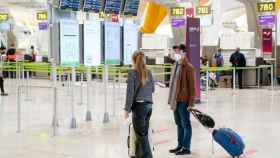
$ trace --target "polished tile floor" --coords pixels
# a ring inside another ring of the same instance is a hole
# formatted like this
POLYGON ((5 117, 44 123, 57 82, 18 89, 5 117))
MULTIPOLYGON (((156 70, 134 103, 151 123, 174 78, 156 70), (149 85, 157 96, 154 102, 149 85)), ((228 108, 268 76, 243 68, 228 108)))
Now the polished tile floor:
MULTIPOLYGON (((122 119, 122 107, 124 103, 125 85, 110 83, 107 92, 107 110, 109 113, 110 121, 104 125, 103 121, 103 117, 105 110, 105 90, 104 85, 98 82, 92 82, 89 90, 84 83, 82 90, 80 84, 76 84, 74 90, 74 98, 71 97, 71 90, 66 84, 63 88, 59 83, 58 90, 57 103, 58 109, 57 114, 59 125, 57 132, 57 136, 53 137, 52 123, 53 113, 53 92, 49 89, 38 88, 22 89, 20 100, 22 110, 21 115, 21 133, 17 133, 17 95, 16 81, 8 80, 6 83, 10 96, 0 98, 0 158, 127 158, 127 153, 126 142, 127 122, 122 119), (92 112, 93 122, 88 122, 84 121, 86 116, 87 104, 92 112), (70 122, 74 115, 77 121, 77 129, 70 129, 70 122), (86 98, 88 90, 91 97, 86 98)), ((279 158, 279 154, 280 138, 279 134, 280 128, 280 92, 276 90, 263 89, 258 89, 238 90, 234 93, 229 89, 219 89, 210 91, 207 96, 204 92, 202 99, 202 103, 196 106, 197 108, 212 115, 216 121, 218 127, 229 127, 239 132, 246 144, 246 151, 242 158, 279 158)), ((153 139, 155 146, 154 158, 174 158, 177 157, 167 152, 169 148, 175 147, 176 143, 176 128, 174 124, 172 113, 166 103, 168 94, 168 89, 157 87, 154 98, 155 102, 151 125, 154 130, 153 139)), ((193 131, 192 150, 193 154, 189 156, 180 156, 188 158, 225 158, 229 157, 227 153, 215 143, 212 149, 211 135, 192 118, 193 131)), ((39 86, 46 86, 51 85, 49 82, 42 80, 33 80, 27 84, 39 86)))

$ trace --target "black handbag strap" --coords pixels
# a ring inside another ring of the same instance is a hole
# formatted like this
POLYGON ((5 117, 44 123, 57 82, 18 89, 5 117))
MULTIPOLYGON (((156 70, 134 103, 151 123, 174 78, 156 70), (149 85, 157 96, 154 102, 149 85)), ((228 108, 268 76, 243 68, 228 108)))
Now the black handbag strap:
POLYGON ((202 114, 202 112, 196 109, 191 109, 190 111, 194 116, 194 117, 198 119, 198 115, 201 114, 202 114))

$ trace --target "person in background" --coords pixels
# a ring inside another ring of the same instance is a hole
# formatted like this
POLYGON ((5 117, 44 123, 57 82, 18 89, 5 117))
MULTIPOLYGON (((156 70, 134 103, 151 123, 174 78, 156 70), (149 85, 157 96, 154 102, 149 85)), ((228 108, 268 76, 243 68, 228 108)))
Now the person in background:
POLYGON ((30 47, 30 48, 32 59, 31 61, 34 62, 36 61, 36 56, 37 54, 33 45, 30 47))
POLYGON ((141 51, 136 51, 132 57, 134 69, 128 73, 128 78, 126 98, 126 102, 124 110, 125 110, 125 119, 129 118, 129 113, 132 112, 132 121, 136 136, 136 158, 151 158, 153 157, 151 149, 151 145, 149 144, 149 140, 148 135, 150 118, 152 114, 153 94, 155 90, 155 86, 154 81, 152 74, 146 67, 145 61, 145 54, 141 51))
MULTIPOLYGON (((6 55, 7 57, 7 61, 10 62, 16 62, 16 50, 15 45, 13 42, 10 47, 7 51, 6 55)), ((7 72, 9 73, 11 78, 16 78, 16 72, 7 72)))
POLYGON ((0 55, 5 55, 6 53, 6 47, 2 46, 0 48, 0 55))
MULTIPOLYGON (((213 57, 215 64, 216 67, 223 67, 224 65, 224 58, 222 54, 222 50, 220 47, 217 52, 213 55, 213 57)), ((220 78, 220 74, 221 74, 218 70, 216 73, 216 81, 219 82, 220 78)))
MULTIPOLYGON (((246 59, 244 55, 244 53, 243 55, 240 51, 240 48, 238 47, 235 52, 231 55, 230 59, 230 63, 232 63, 232 67, 246 67, 246 59)), ((238 84, 240 89, 242 89, 243 88, 242 83, 243 78, 242 77, 243 70, 241 69, 240 69, 236 70, 236 71, 238 78, 238 84)), ((233 82, 233 81, 232 79, 232 86, 233 88, 233 84, 236 84, 234 83, 233 82)))
POLYGON ((175 59, 176 63, 173 66, 171 78, 169 95, 168 102, 174 112, 174 116, 177 127, 178 144, 177 147, 169 151, 170 153, 174 153, 177 155, 187 155, 191 154, 191 148, 192 128, 190 118, 190 113, 189 111, 194 105, 196 88, 195 90, 195 69, 189 62, 185 54, 186 53, 182 53, 180 57, 175 59))
POLYGON ((16 56, 15 58, 16 52, 15 44, 13 44, 15 43, 11 44, 11 46, 7 51, 7 60, 13 62, 17 61, 16 60, 16 56))
POLYGON ((187 54, 187 50, 185 45, 184 44, 180 44, 179 47, 179 48, 182 54, 183 52, 186 56, 187 54))
POLYGON ((0 60, 1 64, 0 79, 0 84, 1 96, 6 96, 9 94, 5 93, 4 86, 4 75, 3 66, 4 58, 3 57, 5 53, 5 49, 7 48, 2 48, 1 46, 0 50, 1 50, 0 60))
POLYGON ((4 86, 4 79, 2 73, 0 75, 0 86, 1 92, 1 96, 6 96, 9 94, 5 93, 4 86))

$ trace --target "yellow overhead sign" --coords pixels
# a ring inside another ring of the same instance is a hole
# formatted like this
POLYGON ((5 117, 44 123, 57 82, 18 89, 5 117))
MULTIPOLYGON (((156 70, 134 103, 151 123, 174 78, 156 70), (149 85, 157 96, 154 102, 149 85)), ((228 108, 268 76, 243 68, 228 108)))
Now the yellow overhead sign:
POLYGON ((272 12, 276 11, 276 7, 275 2, 259 2, 261 3, 257 3, 258 12, 272 12))
POLYGON ((279 11, 280 7, 280 0, 276 0, 276 7, 279 11))
POLYGON ((175 8, 171 8, 171 16, 184 16, 185 14, 185 8, 183 7, 173 7, 175 8))
POLYGON ((37 20, 44 21, 44 20, 48 20, 48 15, 47 11, 39 11, 41 12, 37 12, 37 20))
POLYGON ((196 14, 199 15, 206 15, 211 14, 211 6, 199 6, 197 7, 196 8, 196 14))
POLYGON ((6 21, 10 18, 9 17, 8 13, 0 13, 0 21, 6 21))

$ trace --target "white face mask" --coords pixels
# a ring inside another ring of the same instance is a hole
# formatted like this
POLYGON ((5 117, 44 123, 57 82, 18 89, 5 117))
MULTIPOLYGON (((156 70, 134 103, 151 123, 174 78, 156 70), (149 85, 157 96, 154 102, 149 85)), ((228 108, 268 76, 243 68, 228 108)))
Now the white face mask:
POLYGON ((174 60, 178 61, 182 59, 182 56, 179 54, 174 54, 174 60))

